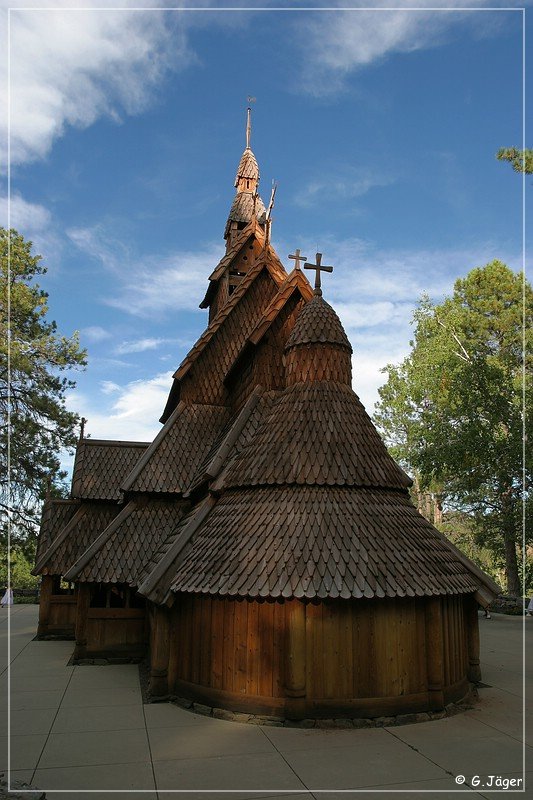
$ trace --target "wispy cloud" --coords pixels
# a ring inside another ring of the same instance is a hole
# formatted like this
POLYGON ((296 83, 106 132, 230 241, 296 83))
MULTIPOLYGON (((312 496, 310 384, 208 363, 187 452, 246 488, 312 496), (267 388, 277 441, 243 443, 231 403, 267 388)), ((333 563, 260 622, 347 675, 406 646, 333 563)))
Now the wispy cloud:
MULTIPOLYGON (((154 253, 140 258, 120 242, 107 234, 103 226, 96 226, 91 228, 75 229, 67 231, 68 236, 79 248, 98 261, 116 278, 116 286, 113 290, 113 295, 101 299, 106 304, 137 316, 149 317, 156 311, 161 312, 183 310, 196 310, 202 290, 207 287, 206 278, 223 255, 223 247, 217 242, 207 243, 195 250, 161 254, 154 253)), ((166 340, 147 339, 143 341, 155 343, 142 348, 154 347, 166 340)), ((140 352, 139 348, 120 352, 140 352)))
POLYGON ((89 326, 82 329, 80 333, 82 340, 85 339, 92 343, 97 343, 103 341, 111 337, 111 333, 100 326, 89 326))
POLYGON ((164 372, 156 375, 148 380, 137 380, 121 386, 108 380, 101 385, 102 393, 109 398, 109 403, 102 405, 101 400, 92 399, 80 392, 75 391, 69 395, 68 402, 69 407, 88 419, 86 430, 93 438, 103 438, 142 441, 151 441, 162 426, 156 421, 161 415, 165 405, 172 380, 172 372, 164 372))
MULTIPOLYGON (((63 0, 54 3, 54 10, 46 9, 51 4, 36 0, 31 10, 11 8, 11 163, 21 163, 41 158, 48 153, 53 143, 69 126, 85 128, 103 115, 119 121, 122 116, 141 112, 153 101, 155 88, 170 69, 184 68, 195 59, 188 46, 181 14, 165 15, 162 11, 106 10, 116 5, 108 0, 91 0, 87 2, 63 0)), ((7 109, 7 59, 2 59, 0 68, 1 106, 7 109)), ((2 40, 7 41, 6 23, 7 17, 4 13, 2 40)), ((2 134, 6 131, 7 120, 5 115, 1 120, 2 134)), ((5 135, 0 138, 4 148, 5 135)))
MULTIPOLYGON (((329 13, 310 15, 299 19, 295 27, 301 51, 301 71, 298 76, 299 87, 316 96, 328 95, 342 90, 349 75, 395 54, 438 47, 450 40, 457 30, 469 25, 476 36, 487 35, 503 23, 502 15, 461 11, 454 8, 464 5, 460 0, 449 0, 439 5, 451 11, 428 11, 426 0, 413 0, 408 4, 410 9, 393 8, 388 0, 376 1, 374 10, 369 10, 367 0, 357 0, 350 5, 354 7, 360 6, 368 10, 334 10, 329 13)), ((488 5, 484 0, 475 0, 467 5, 471 8, 488 5)))
POLYGON ((116 347, 115 352, 119 354, 137 353, 155 349, 168 341, 167 339, 159 338, 145 338, 131 341, 125 341, 116 347))
POLYGON ((310 207, 314 205, 335 202, 343 202, 363 196, 373 189, 390 185, 395 179, 392 174, 379 174, 366 168, 357 168, 345 164, 341 167, 324 167, 320 175, 310 180, 300 188, 293 202, 302 207, 310 207))

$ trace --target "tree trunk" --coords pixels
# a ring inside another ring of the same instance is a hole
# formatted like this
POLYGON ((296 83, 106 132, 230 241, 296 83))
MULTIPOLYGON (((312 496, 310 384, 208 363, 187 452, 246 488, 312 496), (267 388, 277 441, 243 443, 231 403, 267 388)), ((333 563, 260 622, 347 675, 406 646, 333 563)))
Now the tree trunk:
POLYGON ((505 551, 505 569, 507 584, 507 593, 512 596, 521 596, 521 589, 516 548, 515 529, 513 513, 512 501, 508 493, 504 493, 502 505, 504 549, 505 551))

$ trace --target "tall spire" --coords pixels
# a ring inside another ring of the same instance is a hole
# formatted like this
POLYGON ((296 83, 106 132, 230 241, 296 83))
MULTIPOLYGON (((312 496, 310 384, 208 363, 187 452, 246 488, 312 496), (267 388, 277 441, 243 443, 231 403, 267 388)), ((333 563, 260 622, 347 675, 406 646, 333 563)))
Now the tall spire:
POLYGON ((246 138, 246 149, 250 149, 251 133, 251 109, 249 106, 247 109, 247 115, 246 138))
POLYGON ((227 248, 231 246, 233 235, 247 225, 255 217, 259 223, 264 224, 266 212, 263 202, 258 194, 258 186, 260 177, 258 164, 255 156, 250 146, 251 140, 251 108, 248 106, 246 122, 246 146, 238 166, 234 184, 237 192, 231 207, 225 229, 224 237, 227 241, 227 248))

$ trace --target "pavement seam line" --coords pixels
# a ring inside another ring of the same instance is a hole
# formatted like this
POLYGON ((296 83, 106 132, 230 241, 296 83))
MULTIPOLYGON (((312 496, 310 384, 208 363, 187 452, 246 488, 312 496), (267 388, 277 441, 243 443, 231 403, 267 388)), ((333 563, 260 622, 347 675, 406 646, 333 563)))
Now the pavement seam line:
MULTIPOLYGON (((153 760, 151 744, 150 738, 148 730, 146 717, 145 710, 145 704, 146 703, 142 702, 142 710, 144 723, 144 727, 146 734, 147 740, 153 779, 154 784, 154 788, 156 796, 156 800, 159 800, 159 794, 155 771, 154 760, 153 760)), ((142 696, 142 691, 140 685, 140 679, 139 681, 139 687, 142 696)))
POLYGON ((41 752, 32 773, 31 783, 33 783, 37 769, 39 768, 39 764, 50 737, 53 727, 58 715, 62 705, 62 703, 71 681, 75 670, 72 670, 69 677, 53 718, 41 752))
POLYGON ((317 800, 316 796, 312 792, 307 785, 303 780, 298 774, 282 753, 278 748, 275 743, 268 735, 267 730, 265 730, 265 726, 258 725, 261 732, 266 738, 290 769, 298 780, 302 783, 308 793, 312 796, 313 800, 317 800))

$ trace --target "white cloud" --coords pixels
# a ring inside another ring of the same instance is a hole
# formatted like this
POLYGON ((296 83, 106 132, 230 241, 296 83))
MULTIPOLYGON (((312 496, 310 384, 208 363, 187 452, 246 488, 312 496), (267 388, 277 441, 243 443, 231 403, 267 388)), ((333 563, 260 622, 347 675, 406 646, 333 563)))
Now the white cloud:
POLYGON ((122 389, 118 384, 108 380, 106 380, 101 382, 101 390, 103 394, 108 395, 118 392, 122 389))
POLYGON ((314 205, 335 202, 340 202, 360 197, 368 193, 371 189, 390 185, 395 180, 392 175, 380 175, 367 169, 355 168, 343 164, 342 168, 328 168, 319 176, 311 180, 300 188, 293 202, 302 207, 309 207, 314 205))
MULTIPOLYGON (((316 96, 331 94, 343 89, 347 75, 398 53, 407 53, 423 49, 435 48, 445 43, 453 34, 454 27, 470 25, 476 36, 489 34, 503 22, 501 15, 479 12, 452 11, 465 4, 458 0, 447 0, 439 5, 452 10, 446 12, 430 11, 425 0, 411 0, 408 4, 410 10, 389 7, 393 5, 387 0, 380 0, 374 10, 331 10, 331 13, 314 14, 298 19, 295 28, 300 43, 301 59, 300 87, 316 96)), ((488 4, 483 0, 475 0, 468 4, 471 8, 478 6, 484 7, 488 4)), ((368 9, 368 3, 364 0, 358 0, 350 5, 368 9)))
MULTIPOLYGON (((150 317, 156 311, 197 310, 201 290, 207 287, 206 278, 223 255, 223 246, 217 242, 208 243, 192 251, 162 255, 153 254, 142 258, 141 264, 137 255, 129 251, 123 244, 107 235, 102 225, 89 228, 67 230, 68 237, 82 250, 98 261, 117 278, 118 284, 112 295, 102 299, 106 304, 138 316, 150 317)), ((155 346, 169 340, 146 339, 155 346)), ((139 352, 139 349, 126 349, 119 352, 139 352)), ((144 349, 153 345, 149 344, 144 349)))
POLYGON ((97 401, 77 391, 70 394, 68 398, 68 405, 70 409, 87 418, 86 434, 96 438, 142 441, 151 441, 162 427, 158 421, 164 409, 172 381, 172 371, 159 374, 148 380, 136 380, 123 386, 107 381, 102 384, 103 393, 109 395, 109 405, 102 407, 100 397, 97 401))
MULTIPOLYGON (((10 203, 9 226, 30 237, 36 233, 40 233, 47 228, 51 221, 51 214, 44 206, 26 201, 18 194, 12 194, 10 203)), ((8 223, 8 200, 7 196, 0 196, 0 218, 5 221, 2 224, 7 227, 8 223)))
POLYGON ((82 339, 86 339, 91 342, 95 343, 103 341, 111 337, 111 333, 100 326, 89 326, 84 328, 80 332, 82 339))
POLYGON ((166 341, 165 339, 157 338, 144 338, 144 339, 129 341, 125 341, 116 347, 115 352, 118 354, 124 354, 142 352, 149 350, 157 349, 160 345, 166 341))
MULTIPOLYGON (((165 15, 162 11, 105 10, 115 5, 111 0, 59 1, 53 4, 55 10, 47 10, 45 0, 36 0, 31 10, 14 8, 11 12, 11 163, 20 163, 44 157, 58 137, 62 136, 68 126, 85 128, 104 115, 119 121, 122 115, 139 113, 152 102, 155 88, 169 69, 187 66, 194 58, 188 48, 181 14, 165 15)), ((2 59, 0 69, 0 107, 7 109, 7 59, 2 59)), ((7 114, 1 120, 3 147, 6 140, 7 114)), ((7 41, 7 15, 3 14, 2 41, 7 41)))

